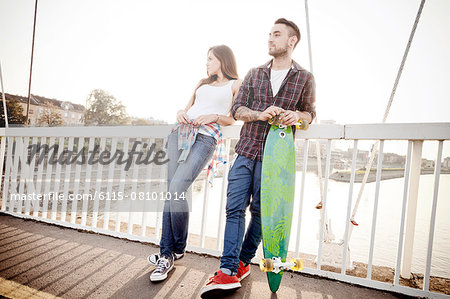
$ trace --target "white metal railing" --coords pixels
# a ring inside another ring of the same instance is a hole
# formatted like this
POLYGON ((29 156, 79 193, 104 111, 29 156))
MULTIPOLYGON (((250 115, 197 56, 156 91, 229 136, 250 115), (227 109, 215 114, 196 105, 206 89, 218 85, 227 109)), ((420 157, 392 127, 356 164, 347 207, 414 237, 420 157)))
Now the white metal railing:
MULTIPOLYGON (((441 166, 444 142, 450 140, 450 123, 417 124, 312 125, 307 131, 297 131, 296 138, 303 141, 303 165, 301 182, 299 186, 298 222, 293 224, 296 228, 296 234, 291 236, 291 244, 295 244, 295 255, 300 254, 300 236, 303 214, 305 180, 310 146, 313 140, 326 140, 326 162, 318 248, 315 267, 305 267, 304 272, 365 286, 417 296, 448 297, 430 290, 430 278, 441 166), (400 222, 395 270, 393 283, 386 283, 372 279, 373 258, 378 214, 378 205, 385 141, 402 140, 408 141, 400 222), (358 144, 364 140, 379 141, 379 148, 370 240, 367 277, 363 278, 346 274, 349 240, 353 227, 350 223, 350 215, 353 199, 358 144), (348 197, 346 206, 345 231, 342 243, 342 266, 338 272, 322 270, 322 259, 326 221, 327 201, 332 143, 337 140, 354 141, 348 197), (423 289, 421 290, 400 285, 400 275, 409 278, 414 238, 416 211, 423 142, 437 140, 438 144, 432 201, 423 289)), ((111 201, 103 199, 97 194, 119 192, 135 193, 140 190, 159 193, 165 191, 165 167, 154 163, 139 165, 130 150, 133 141, 163 144, 170 131, 170 125, 149 127, 68 127, 46 128, 16 128, 0 129, 0 167, 4 172, 1 193, 1 211, 17 217, 30 218, 68 227, 87 230, 134 240, 159 243, 161 224, 161 212, 143 212, 138 222, 135 215, 138 211, 133 210, 134 200, 128 200, 125 213, 118 203, 112 211, 111 201), (116 162, 105 165, 101 163, 74 163, 53 165, 50 154, 44 157, 43 163, 37 163, 41 156, 34 156, 30 164, 25 163, 30 156, 27 147, 31 144, 64 145, 58 147, 57 157, 63 157, 64 150, 77 152, 86 145, 91 152, 96 144, 101 151, 107 148, 114 154, 119 148, 126 158, 132 157, 132 168, 128 171, 116 162), (28 200, 12 200, 11 194, 48 194, 52 192, 62 194, 60 204, 57 197, 46 197, 38 203, 28 200), (67 201, 68 194, 95 194, 91 200, 67 201)), ((198 242, 189 242, 188 250, 220 256, 223 243, 223 237, 227 181, 229 163, 224 166, 222 179, 215 179, 222 182, 219 208, 212 212, 208 212, 210 186, 205 179, 199 235, 197 233, 198 242), (215 236, 207 236, 207 219, 217 219, 217 228, 215 236)), ((231 141, 239 138, 240 125, 223 128, 227 157, 231 154, 231 141)), ((142 142, 133 150, 141 150, 142 142)), ((190 237, 195 234, 190 229, 190 237)))

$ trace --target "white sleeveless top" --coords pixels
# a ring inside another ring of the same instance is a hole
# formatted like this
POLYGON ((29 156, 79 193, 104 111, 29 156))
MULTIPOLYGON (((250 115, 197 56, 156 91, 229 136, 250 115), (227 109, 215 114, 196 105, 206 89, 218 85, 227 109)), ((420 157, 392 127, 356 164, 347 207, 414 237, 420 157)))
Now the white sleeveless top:
POLYGON ((228 115, 231 109, 233 96, 232 87, 235 80, 230 80, 226 85, 222 86, 213 86, 206 84, 197 89, 194 103, 187 112, 187 114, 190 119, 194 119, 202 115, 211 114, 228 115))

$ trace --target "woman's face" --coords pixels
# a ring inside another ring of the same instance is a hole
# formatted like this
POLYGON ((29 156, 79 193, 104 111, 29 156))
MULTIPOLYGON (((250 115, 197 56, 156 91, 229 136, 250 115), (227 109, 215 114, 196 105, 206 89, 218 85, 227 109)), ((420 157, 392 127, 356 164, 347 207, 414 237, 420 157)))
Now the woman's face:
POLYGON ((221 68, 221 63, 213 53, 214 52, 210 51, 209 50, 207 58, 207 62, 206 64, 208 76, 211 76, 216 75, 220 72, 221 68))

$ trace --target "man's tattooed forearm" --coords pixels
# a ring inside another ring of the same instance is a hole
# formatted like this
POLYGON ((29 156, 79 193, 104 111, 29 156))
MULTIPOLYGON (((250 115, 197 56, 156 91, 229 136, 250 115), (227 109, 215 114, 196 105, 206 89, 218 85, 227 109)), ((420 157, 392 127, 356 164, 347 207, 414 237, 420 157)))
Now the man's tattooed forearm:
POLYGON ((259 116, 260 112, 252 110, 247 107, 243 106, 241 106, 236 110, 235 115, 236 119, 241 120, 245 122, 250 122, 257 121, 259 116))

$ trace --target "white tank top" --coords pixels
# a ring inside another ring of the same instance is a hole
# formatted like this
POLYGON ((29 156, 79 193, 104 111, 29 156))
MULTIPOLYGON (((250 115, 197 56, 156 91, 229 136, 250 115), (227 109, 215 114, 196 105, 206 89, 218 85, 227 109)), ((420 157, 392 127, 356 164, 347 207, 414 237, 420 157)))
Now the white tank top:
POLYGON ((190 119, 194 119, 202 115, 211 114, 228 115, 230 111, 232 104, 233 94, 232 90, 232 86, 235 80, 230 80, 226 85, 222 86, 213 86, 206 84, 197 89, 194 103, 187 112, 187 114, 190 119))

